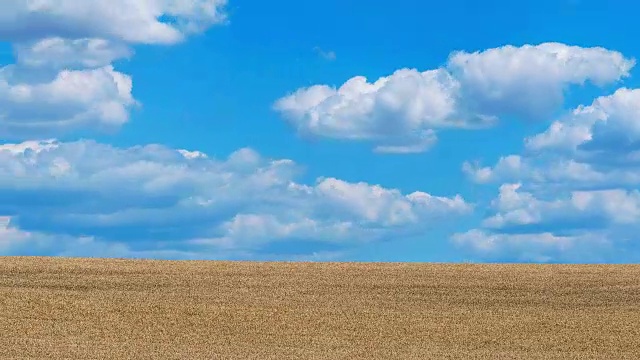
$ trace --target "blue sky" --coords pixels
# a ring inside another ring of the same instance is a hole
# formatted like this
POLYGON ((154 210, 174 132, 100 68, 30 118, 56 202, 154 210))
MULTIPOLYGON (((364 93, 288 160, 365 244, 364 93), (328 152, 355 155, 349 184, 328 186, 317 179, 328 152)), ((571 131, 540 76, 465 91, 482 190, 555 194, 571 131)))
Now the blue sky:
POLYGON ((204 0, 141 1, 11 0, 0 7, 0 254, 221 259, 402 261, 633 262, 639 259, 640 201, 640 92, 635 74, 635 59, 640 53, 633 4, 588 0, 522 1, 377 2, 329 1, 324 2, 204 0))

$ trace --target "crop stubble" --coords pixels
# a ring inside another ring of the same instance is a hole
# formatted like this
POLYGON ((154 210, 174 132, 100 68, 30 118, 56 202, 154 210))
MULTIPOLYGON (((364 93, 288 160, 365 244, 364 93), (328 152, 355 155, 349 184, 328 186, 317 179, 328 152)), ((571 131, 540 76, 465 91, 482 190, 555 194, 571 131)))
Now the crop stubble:
POLYGON ((0 358, 88 359, 420 359, 475 358, 504 359, 640 359, 640 265, 513 265, 431 264, 202 262, 0 257, 0 358))

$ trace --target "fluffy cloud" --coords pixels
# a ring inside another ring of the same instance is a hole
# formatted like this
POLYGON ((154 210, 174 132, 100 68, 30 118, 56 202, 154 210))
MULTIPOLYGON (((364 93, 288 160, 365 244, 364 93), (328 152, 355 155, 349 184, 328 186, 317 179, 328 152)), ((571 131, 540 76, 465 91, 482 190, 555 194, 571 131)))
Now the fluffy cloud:
POLYGON ((17 61, 17 63, 30 68, 35 68, 50 67, 55 69, 70 68, 94 68, 107 66, 117 59, 132 57, 133 53, 129 47, 122 43, 113 42, 108 40, 91 38, 73 39, 71 40, 58 37, 52 37, 32 42, 24 43, 19 43, 14 47, 17 61))
POLYGON ((640 148, 640 89, 633 89, 621 88, 611 95, 599 97, 589 106, 583 106, 574 110, 572 114, 552 124, 549 129, 542 133, 527 139, 526 144, 528 149, 535 151, 555 150, 564 150, 591 161, 599 154, 606 151, 606 156, 614 155, 617 159, 624 155, 624 161, 637 162, 637 152, 640 148))
POLYGON ((11 223, 11 218, 4 216, 0 216, 0 251, 6 254, 10 248, 20 246, 25 240, 29 240, 30 234, 22 232, 14 228, 10 227, 11 223))
POLYGON ((337 90, 324 84, 298 90, 294 93, 277 101, 274 108, 282 112, 295 127, 304 133, 328 137, 355 140, 371 140, 379 144, 377 150, 382 151, 389 146, 400 151, 404 148, 414 148, 418 151, 425 150, 434 143, 435 137, 431 128, 438 127, 455 126, 456 120, 449 120, 456 110, 456 95, 459 84, 445 70, 436 70, 420 72, 414 69, 402 69, 387 77, 383 77, 372 83, 368 83, 366 78, 360 76, 350 79, 337 90))
POLYGON ((640 192, 617 189, 592 191, 574 191, 563 197, 557 195, 551 200, 540 200, 532 193, 520 190, 520 184, 505 184, 500 187, 500 194, 493 204, 498 213, 484 220, 483 224, 485 228, 516 230, 534 225, 538 229, 543 227, 558 228, 564 231, 571 229, 590 228, 594 226, 607 227, 614 225, 635 224, 640 218, 640 192))
POLYGON ((638 174, 624 169, 614 169, 602 173, 591 164, 578 161, 572 158, 555 156, 550 154, 549 156, 533 156, 511 155, 502 157, 492 166, 483 166, 476 162, 465 162, 462 167, 463 172, 473 181, 480 184, 486 184, 504 182, 514 182, 525 181, 525 185, 529 188, 538 186, 568 188, 577 188, 590 189, 610 186, 614 184, 632 184, 638 181, 638 174))
POLYGON ((46 254, 53 249, 64 251, 64 249, 78 249, 78 245, 93 243, 93 240, 89 238, 76 238, 65 236, 52 236, 40 233, 23 231, 18 228, 14 225, 11 217, 4 216, 0 216, 0 254, 7 255, 11 255, 28 254, 33 255, 46 254))
POLYGON ((0 214, 11 217, 15 226, 28 233, 91 239, 107 245, 114 239, 126 242, 132 251, 190 251, 196 253, 258 251, 278 242, 293 241, 314 244, 319 252, 360 242, 381 241, 425 231, 448 219, 469 213, 472 207, 460 197, 437 197, 421 192, 403 194, 399 191, 365 183, 349 183, 335 178, 320 178, 311 186, 294 181, 300 170, 291 160, 268 160, 248 148, 239 150, 223 161, 208 158, 205 154, 152 145, 121 149, 89 141, 62 143, 54 141, 34 141, 0 146, 0 214))
POLYGON ((421 72, 414 69, 401 69, 372 83, 362 76, 353 77, 337 88, 326 85, 316 85, 298 90, 276 101, 274 107, 300 133, 340 139, 370 141, 380 152, 420 152, 426 150, 435 143, 435 130, 451 128, 475 128, 490 126, 501 116, 515 115, 527 119, 541 119, 563 104, 564 92, 567 86, 589 82, 600 86, 615 82, 628 75, 635 62, 619 53, 601 48, 584 48, 556 43, 545 43, 535 46, 527 45, 520 47, 507 46, 474 53, 459 52, 452 54, 445 67, 421 72))
POLYGON ((74 39, 87 37, 119 40, 131 43, 174 43, 182 40, 186 34, 202 31, 212 25, 226 21, 226 16, 223 10, 227 0, 95 0, 91 1, 73 0, 5 0, 0 5, 0 39, 11 41, 35 40, 51 37, 60 37, 74 39))
POLYGON ((63 132, 89 125, 108 128, 117 127, 128 121, 130 108, 136 104, 132 94, 132 81, 130 77, 114 70, 112 66, 106 66, 101 68, 79 71, 62 70, 53 79, 37 82, 20 79, 10 66, 0 69, 0 137, 6 138, 23 137, 35 137, 53 132, 63 132))
MULTIPOLYGON (((243 256, 251 260, 251 254, 218 252, 212 253, 198 253, 181 250, 162 249, 148 250, 134 250, 126 243, 107 241, 101 241, 91 237, 82 236, 78 237, 57 234, 53 235, 37 232, 24 231, 17 227, 11 217, 0 217, 0 254, 7 256, 48 256, 53 255, 71 257, 100 257, 123 258, 187 259, 229 259, 243 256)), ((309 256, 311 258, 331 255, 322 253, 309 256)))
POLYGON ((590 106, 580 106, 553 123, 543 132, 525 139, 525 151, 520 155, 511 155, 501 158, 494 166, 484 167, 478 164, 466 163, 462 168, 478 183, 502 183, 498 197, 492 202, 494 213, 485 219, 481 228, 453 237, 457 243, 488 257, 511 255, 520 258, 526 253, 541 259, 593 259, 608 260, 622 258, 637 261, 640 257, 640 171, 640 132, 637 124, 640 119, 640 91, 623 88, 610 95, 597 98, 590 106))
POLYGON ((593 188, 620 186, 633 186, 640 183, 640 109, 640 89, 621 88, 610 95, 599 97, 589 106, 580 106, 562 118, 553 122, 544 132, 525 139, 525 152, 521 155, 511 155, 501 158, 495 165, 488 167, 468 162, 463 165, 463 170, 475 181, 481 183, 526 180, 532 185, 539 184, 563 184, 568 187, 593 188))
POLYGON ((572 263, 595 262, 605 262, 610 261, 618 256, 623 255, 623 251, 615 251, 610 240, 600 234, 585 234, 577 236, 557 236, 551 233, 516 234, 493 233, 475 229, 468 232, 454 235, 452 239, 456 245, 473 256, 479 256, 486 260, 493 261, 546 263, 553 262, 568 262, 572 263))
POLYGON ((521 47, 507 46, 474 53, 456 52, 450 58, 448 64, 450 70, 462 84, 463 95, 465 100, 475 112, 490 115, 510 115, 528 119, 545 120, 548 115, 564 103, 564 90, 570 85, 581 85, 588 81, 601 87, 629 76, 629 72, 635 64, 634 60, 625 58, 621 53, 598 47, 586 48, 555 43, 544 43, 536 46, 526 45, 521 47))
POLYGON ((506 184, 501 186, 499 195, 493 203, 495 213, 484 220, 481 229, 474 229, 464 233, 455 234, 452 239, 454 243, 476 256, 491 260, 547 262, 567 261, 572 262, 585 262, 636 261, 640 260, 640 212, 640 192, 617 189, 593 191, 577 191, 553 194, 550 199, 540 199, 535 194, 520 190, 520 184, 506 184))
POLYGON ((46 234, 38 232, 28 232, 22 230, 12 223, 12 217, 0 217, 0 254, 4 256, 44 256, 85 257, 132 258, 145 258, 179 260, 245 260, 268 261, 327 261, 339 259, 345 255, 340 251, 317 251, 300 254, 294 254, 273 252, 261 253, 238 250, 226 250, 216 249, 207 251, 196 247, 177 249, 170 249, 156 248, 148 250, 134 249, 130 244, 114 241, 102 241, 92 237, 78 237, 46 234))
POLYGON ((0 69, 0 137, 17 140, 66 135, 70 130, 85 129, 113 129, 128 121, 130 111, 136 103, 133 97, 131 77, 115 70, 111 63, 119 59, 132 57, 133 51, 130 46, 137 44, 172 44, 183 40, 190 34, 201 32, 213 25, 224 23, 226 0, 108 0, 90 1, 68 0, 10 0, 0 3, 0 39, 13 44, 16 63, 0 69))

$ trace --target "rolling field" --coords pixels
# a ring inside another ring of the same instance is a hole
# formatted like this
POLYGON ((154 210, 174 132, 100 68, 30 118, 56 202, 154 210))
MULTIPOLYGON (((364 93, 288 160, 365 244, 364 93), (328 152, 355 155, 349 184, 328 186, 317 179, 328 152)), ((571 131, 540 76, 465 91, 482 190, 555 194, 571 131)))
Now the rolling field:
POLYGON ((465 265, 409 264, 200 262, 188 262, 0 257, 0 359, 437 359, 464 358, 510 359, 640 359, 640 266, 534 265, 465 265))

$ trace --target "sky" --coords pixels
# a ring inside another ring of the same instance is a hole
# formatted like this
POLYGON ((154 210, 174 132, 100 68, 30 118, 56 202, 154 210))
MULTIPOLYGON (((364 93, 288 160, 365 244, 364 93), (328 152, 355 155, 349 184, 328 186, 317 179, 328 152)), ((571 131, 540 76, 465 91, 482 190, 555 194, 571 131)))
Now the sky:
POLYGON ((596 0, 476 0, 370 2, 346 0, 307 1, 165 0, 4 0, 0 5, 0 255, 29 255, 177 259, 343 261, 599 263, 631 263, 640 261, 640 86, 635 69, 640 50, 635 19, 640 3, 596 0))

